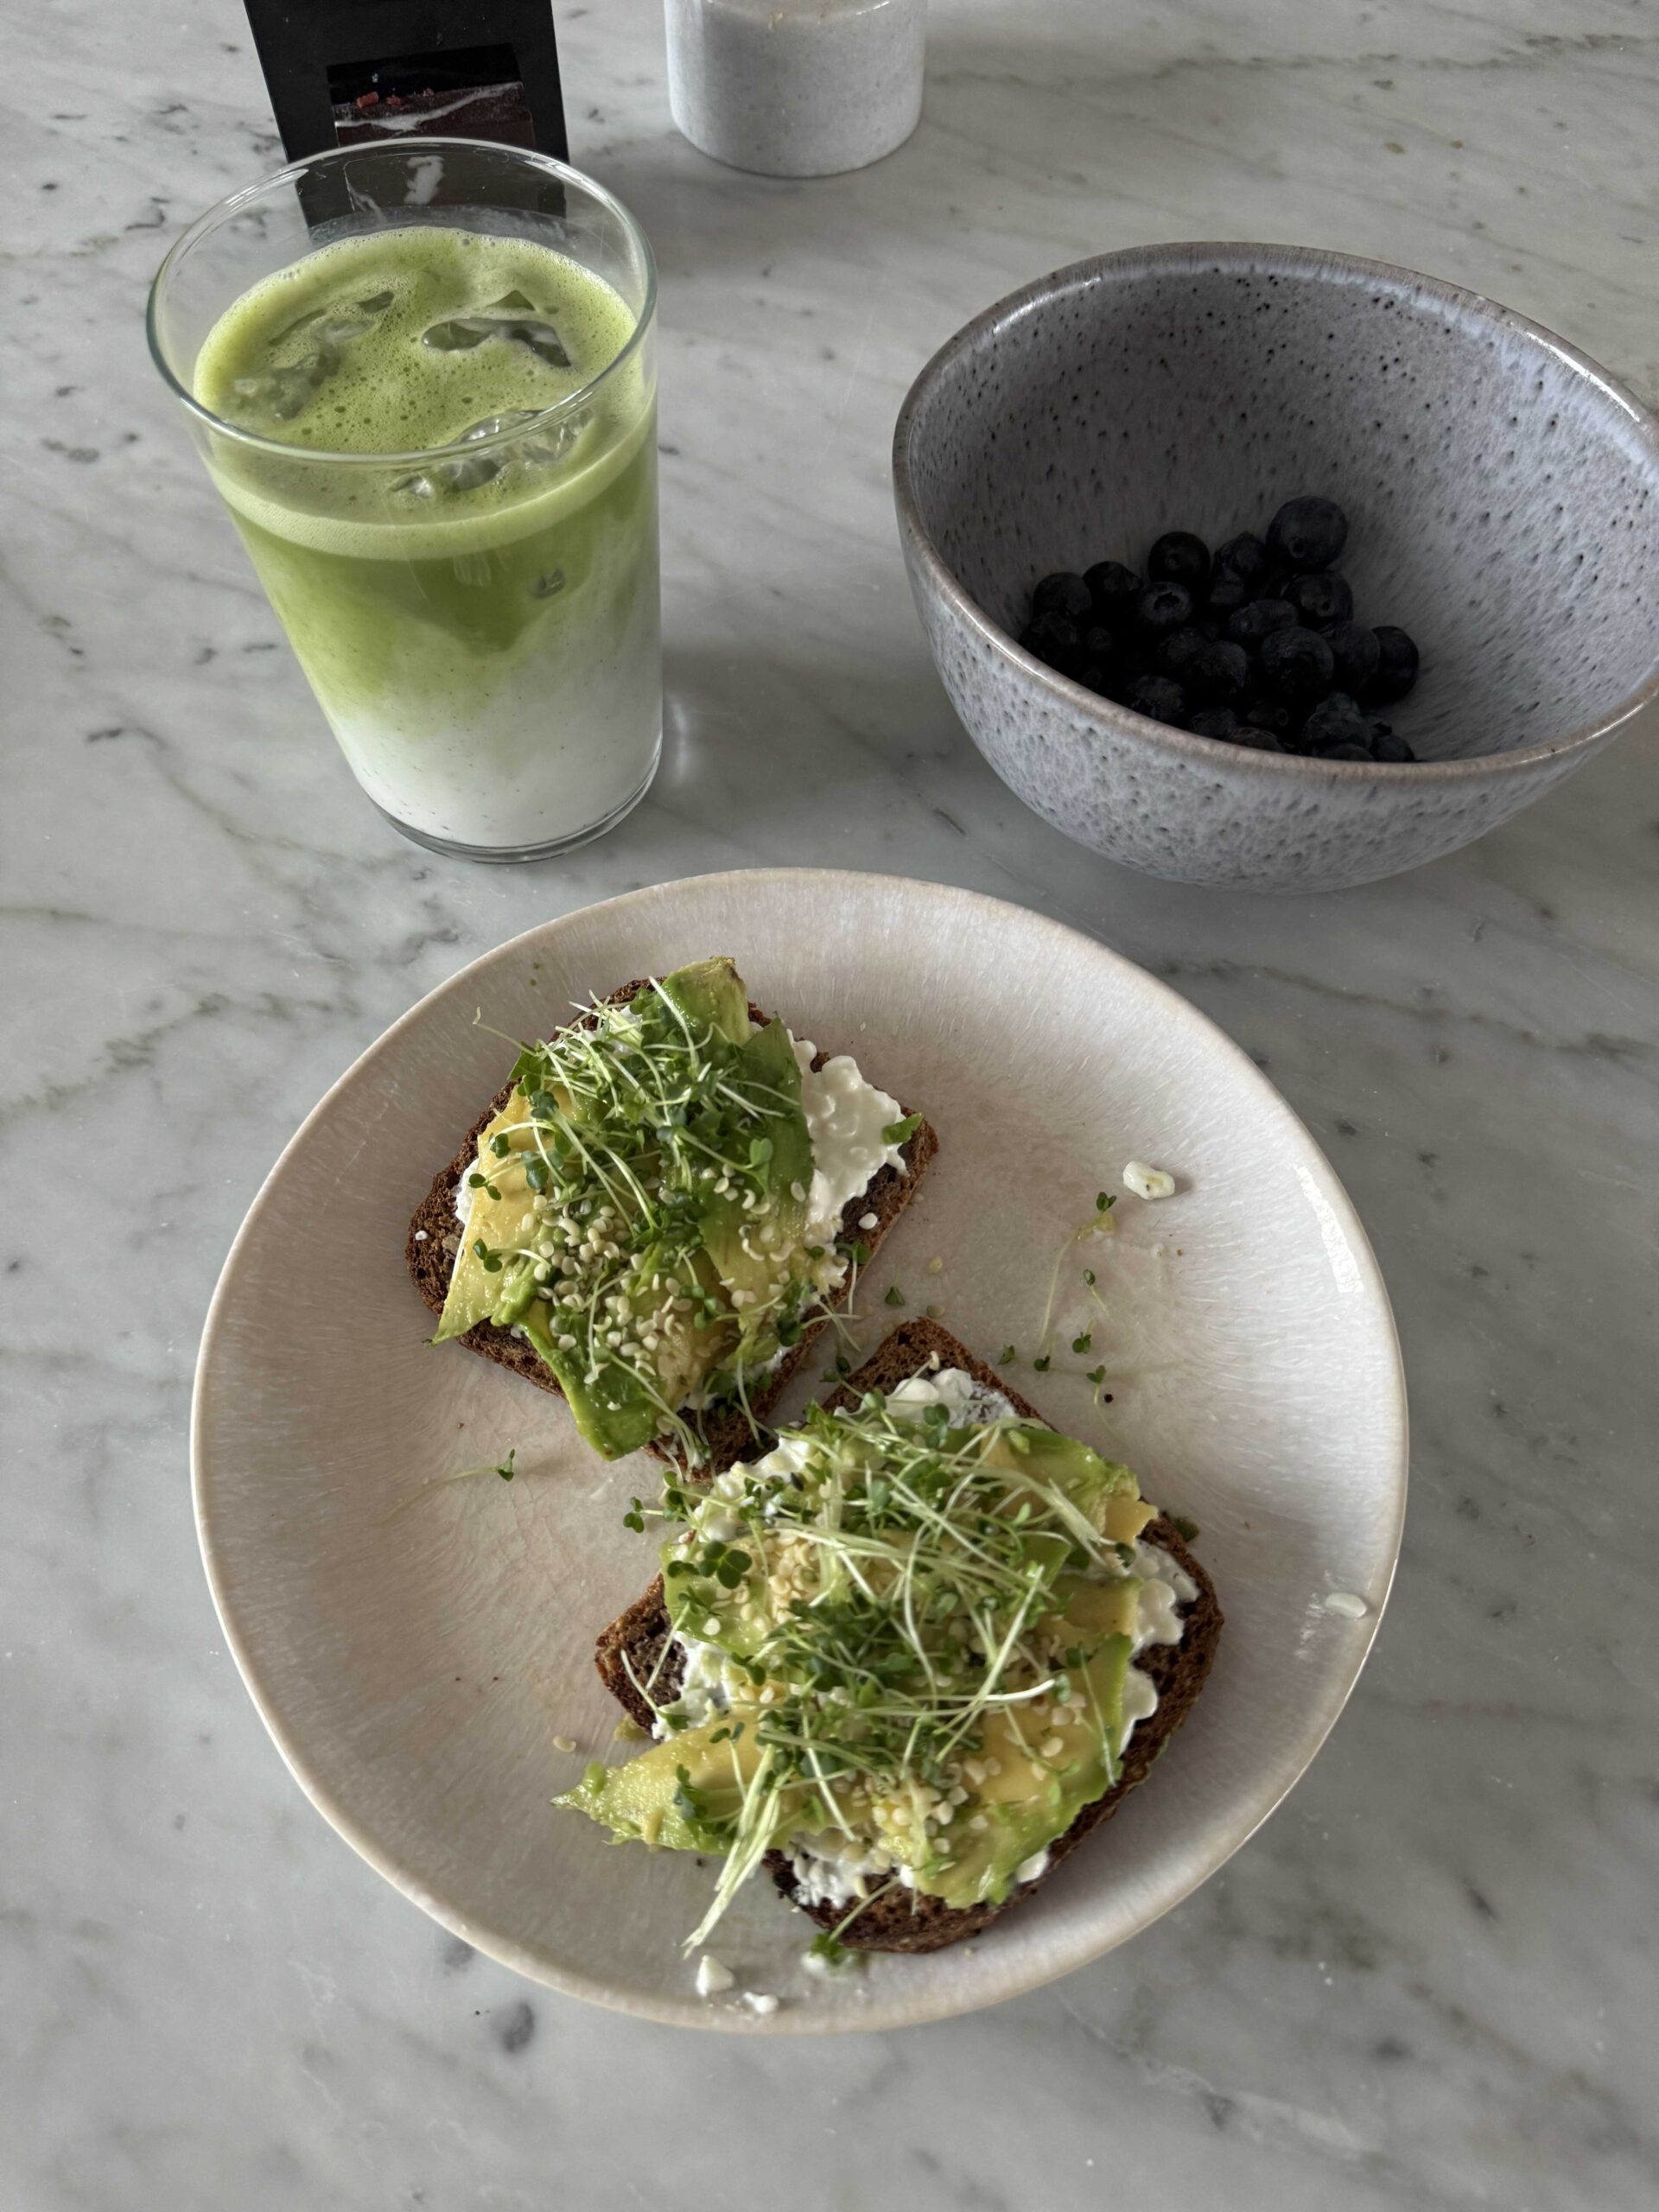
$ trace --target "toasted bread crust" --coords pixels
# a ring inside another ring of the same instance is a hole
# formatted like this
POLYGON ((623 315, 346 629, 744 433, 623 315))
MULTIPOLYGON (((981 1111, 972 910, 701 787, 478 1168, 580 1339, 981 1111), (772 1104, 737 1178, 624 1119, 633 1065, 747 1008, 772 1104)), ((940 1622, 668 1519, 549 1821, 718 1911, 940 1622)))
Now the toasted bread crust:
MULTIPOLYGON (((1085 1837, 1116 1813, 1124 1798, 1143 1780, 1195 1702, 1213 1661, 1224 1618, 1211 1581, 1174 1525, 1161 1513, 1147 1527, 1145 1539, 1168 1554, 1198 1586, 1195 1598, 1179 1606, 1184 1631, 1179 1644, 1146 1646, 1135 1661, 1158 1692, 1157 1709, 1130 1736, 1118 1783, 1081 1810, 1069 1829, 1048 1847, 1048 1863, 1039 1878, 1013 1889, 1003 1902, 956 1909, 925 1894, 894 1890, 878 1897, 842 1930, 840 1941, 849 1948, 916 1953, 936 1950, 978 1935, 1041 1885, 1085 1837)), ((596 1645, 596 1667, 607 1687, 640 1726, 649 1729, 654 1716, 652 1700, 666 1703, 677 1688, 681 1662, 673 1649, 661 1575, 632 1605, 603 1631, 596 1645)), ((1041 1422, 1045 1416, 937 1323, 916 1319, 891 1332, 868 1360, 825 1402, 831 1410, 849 1410, 868 1390, 886 1390, 931 1366, 962 1368, 985 1386, 1001 1392, 1023 1418, 1041 1422)), ((765 1862, 780 1894, 827 1930, 846 1919, 847 1907, 805 1904, 796 1893, 793 1874, 785 1853, 772 1851, 765 1862)))
MULTIPOLYGON (((442 1314, 461 1235, 454 1200, 463 1178, 475 1165, 479 1139, 511 1096, 511 1083, 498 1092, 467 1133, 453 1160, 435 1175, 410 1222, 405 1247, 406 1264, 424 1303, 433 1313, 442 1314)), ((938 1149, 937 1134, 925 1121, 901 1148, 903 1170, 884 1166, 863 1194, 849 1202, 842 1217, 841 1237, 863 1240, 873 1257, 918 1189, 938 1149), (870 1212, 876 1216, 876 1227, 865 1230, 858 1224, 870 1212)), ((556 1380, 526 1340, 486 1321, 466 1332, 457 1341, 555 1395, 563 1395, 556 1380)), ((739 1407, 715 1409, 702 1425, 710 1458, 697 1471, 717 1472, 755 1449, 755 1431, 739 1407)), ((760 1389, 749 1394, 754 1421, 763 1423, 810 1351, 817 1329, 814 1326, 790 1350, 760 1389)), ((646 985, 639 978, 609 995, 609 1002, 626 1003, 646 985)), ((681 1465, 679 1456, 665 1440, 646 1447, 666 1464, 681 1465)), ((850 1279, 826 1303, 825 1311, 839 1310, 851 1291, 850 1279)), ((750 1017, 760 1027, 772 1019, 751 1004, 750 1017)), ((828 1055, 821 1052, 813 1065, 821 1066, 828 1055)))

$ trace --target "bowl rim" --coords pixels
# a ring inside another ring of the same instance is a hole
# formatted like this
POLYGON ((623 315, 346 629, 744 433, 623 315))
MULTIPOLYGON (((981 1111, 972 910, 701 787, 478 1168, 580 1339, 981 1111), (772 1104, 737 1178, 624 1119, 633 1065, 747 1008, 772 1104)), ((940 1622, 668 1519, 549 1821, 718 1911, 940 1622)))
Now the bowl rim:
POLYGON ((1473 780, 1557 762, 1595 748, 1659 696, 1659 638, 1646 677, 1607 713, 1529 747, 1450 760, 1391 763, 1351 762, 1266 752, 1173 728, 1110 702, 1037 660, 977 604, 944 561, 922 518, 909 463, 918 411, 955 361, 978 340, 1027 308, 1100 278, 1141 274, 1173 274, 1211 264, 1293 273, 1337 270, 1460 308, 1541 346, 1593 388, 1646 443, 1659 481, 1659 416, 1591 357, 1552 331, 1489 296, 1407 267, 1318 247, 1237 241, 1175 241, 1118 249, 1065 264, 1005 295, 955 332, 925 363, 906 392, 895 424, 891 463, 901 544, 913 576, 919 569, 937 594, 995 651, 1055 696, 1056 703, 1075 715, 1082 708, 1107 731, 1162 747, 1179 760, 1208 766, 1221 763, 1270 776, 1286 772, 1409 785, 1473 780))

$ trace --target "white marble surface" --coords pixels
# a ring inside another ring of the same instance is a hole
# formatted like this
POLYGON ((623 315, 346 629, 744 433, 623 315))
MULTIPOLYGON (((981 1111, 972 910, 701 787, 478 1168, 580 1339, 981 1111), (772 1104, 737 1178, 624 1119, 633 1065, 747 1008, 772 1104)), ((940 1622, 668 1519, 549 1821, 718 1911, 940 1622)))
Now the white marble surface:
POLYGON ((831 183, 779 185, 716 168, 671 130, 653 0, 561 10, 575 151, 638 209, 662 257, 671 753, 655 796, 611 842, 560 868, 477 872, 400 846, 351 786, 143 353, 141 302, 165 238, 272 153, 261 81, 234 7, 65 4, 11 11, 6 90, 41 106, 3 130, 3 369, 4 1025, 0 1084, 9 1478, 0 1566, 0 2201, 21 2212, 645 2205, 1056 2212, 1122 2200, 1265 2212, 1393 2206, 1634 2212, 1659 2194, 1652 2065, 1658 1826, 1653 1316, 1658 791, 1650 722, 1516 823, 1414 878, 1318 903, 1222 898, 1116 874, 1020 812, 954 728, 906 598, 886 488, 889 425, 912 369, 969 312, 1046 266, 1135 238, 1232 235, 1323 242, 1445 272, 1535 314, 1655 396, 1654 18, 1633 3, 1235 7, 1213 0, 938 0, 923 126, 890 162, 831 183), (1171 978, 1262 1059, 1327 1146, 1368 1222, 1396 1299, 1415 1397, 1414 1489, 1399 1592, 1355 1703, 1294 1799, 1217 1879, 1124 1954, 1002 2011, 898 2037, 760 2047, 684 2038, 567 2004, 457 1948, 337 1841, 281 1769, 219 1640, 193 1543, 183 1435, 194 1339, 221 1255, 265 1166, 328 1080, 432 982, 509 931, 616 888, 718 866, 791 860, 896 869, 972 884, 1071 918, 1171 978))

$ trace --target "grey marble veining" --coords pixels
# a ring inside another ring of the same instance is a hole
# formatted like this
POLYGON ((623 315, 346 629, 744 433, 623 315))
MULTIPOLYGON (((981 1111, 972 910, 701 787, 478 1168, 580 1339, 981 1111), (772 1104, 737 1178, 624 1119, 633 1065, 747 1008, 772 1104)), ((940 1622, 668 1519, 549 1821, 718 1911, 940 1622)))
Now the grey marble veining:
POLYGON ((480 872, 400 846, 352 786, 143 355, 139 311, 156 258, 183 219, 270 160, 263 89, 235 9, 64 4, 12 16, 5 147, 0 661, 5 677, 3 1334, 10 1473, 0 1568, 0 2200, 33 2212, 349 2206, 696 2208, 729 2197, 733 2129, 790 2212, 882 2204, 1046 2212, 1138 2199, 1260 2212, 1404 2207, 1637 2212, 1659 2194, 1654 2100, 1659 1526, 1652 1474, 1659 788, 1649 725, 1482 844, 1409 878, 1318 902, 1205 894, 1114 871, 1027 816, 978 760, 945 707, 905 593, 886 480, 890 423, 915 366, 969 312, 1046 268, 1134 238, 1243 235, 1325 244, 1423 267, 1497 295, 1573 338, 1651 398, 1656 394, 1652 16, 1617 0, 1487 10, 1382 6, 935 0, 923 125, 889 162, 823 184, 748 179, 703 160, 670 128, 654 0, 559 11, 575 152, 635 207, 661 256, 670 757, 654 796, 609 842, 544 869, 480 872), (1063 915, 1167 976, 1262 1060, 1329 1149, 1371 1230, 1397 1304, 1414 1396, 1414 1485, 1399 1591, 1357 1698, 1304 1785, 1218 1878, 1126 1952, 1012 2007, 898 2037, 730 2047, 586 2012, 464 1952, 354 1859, 286 1777, 222 1649, 195 1557, 182 1439, 195 1337, 221 1255, 269 1161, 331 1077, 425 988, 514 929, 622 887, 713 868, 781 860, 890 869, 967 883, 1063 915))

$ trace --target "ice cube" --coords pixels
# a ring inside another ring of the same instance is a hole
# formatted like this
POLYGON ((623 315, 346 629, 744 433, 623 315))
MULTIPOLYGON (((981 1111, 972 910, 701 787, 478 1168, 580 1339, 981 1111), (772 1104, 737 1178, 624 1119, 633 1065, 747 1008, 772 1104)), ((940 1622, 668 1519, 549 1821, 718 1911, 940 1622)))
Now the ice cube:
MULTIPOLYGON (((374 327, 372 316, 334 315, 318 310, 289 326, 282 334, 284 339, 306 327, 315 327, 315 349, 297 362, 275 367, 232 381, 232 394, 275 420, 289 421, 302 412, 321 385, 341 367, 349 344, 374 327)), ((359 307, 368 308, 372 301, 363 301, 359 307)))
MULTIPOLYGON (((426 499, 445 492, 463 492, 478 488, 499 476, 511 456, 506 449, 435 462, 429 470, 418 472, 392 486, 395 493, 426 499)), ((512 410, 485 418, 467 427, 453 442, 461 444, 493 438, 534 419, 534 410, 512 410)))
POLYGON ((251 409, 279 421, 289 421, 302 411, 323 381, 326 372, 320 354, 314 354, 301 362, 235 379, 231 387, 233 395, 251 409))
POLYGON ((585 410, 563 418, 550 429, 544 429, 525 441, 518 450, 523 459, 530 464, 544 466, 563 461, 591 418, 585 410))
MULTIPOLYGON (((571 361, 554 325, 535 315, 484 314, 451 317, 428 327, 423 334, 423 344, 438 351, 472 350, 494 336, 525 345, 549 365, 568 370, 571 361)), ((510 295, 499 305, 505 307, 524 296, 510 295)))
MULTIPOLYGON (((399 495, 423 499, 476 489, 493 480, 515 461, 543 466, 562 460, 588 419, 586 410, 518 444, 497 448, 487 453, 435 460, 429 467, 399 480, 391 489, 399 495)), ((536 420, 537 410, 510 410, 476 422, 457 435, 452 443, 465 444, 494 438, 536 420)))

